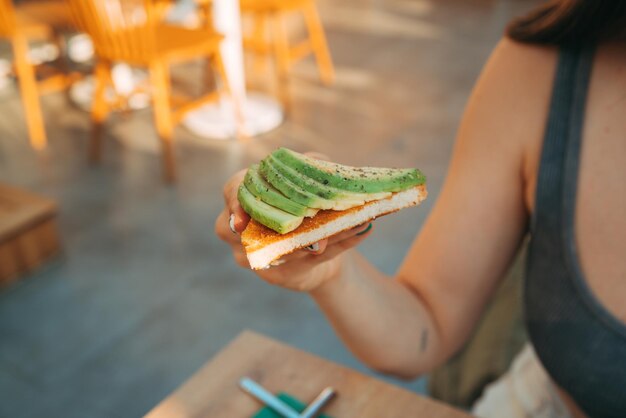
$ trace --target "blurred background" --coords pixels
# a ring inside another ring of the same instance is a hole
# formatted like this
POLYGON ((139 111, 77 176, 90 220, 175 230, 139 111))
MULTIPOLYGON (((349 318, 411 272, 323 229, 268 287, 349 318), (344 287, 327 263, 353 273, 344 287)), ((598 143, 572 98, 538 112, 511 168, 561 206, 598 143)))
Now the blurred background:
MULTIPOLYGON (((423 205, 376 221, 376 232, 360 249, 384 272, 393 274, 436 199, 443 180, 460 116, 477 75, 509 19, 532 8, 537 0, 240 0, 148 0, 0 1, 0 417, 130 417, 143 415, 244 329, 252 329, 331 360, 371 374, 348 353, 309 297, 269 286, 234 263, 228 248, 213 233, 213 222, 222 208, 222 185, 234 173, 280 146, 325 153, 334 161, 354 165, 418 167, 428 176, 429 198, 423 205)), ((425 393, 425 380, 394 383, 425 393)))

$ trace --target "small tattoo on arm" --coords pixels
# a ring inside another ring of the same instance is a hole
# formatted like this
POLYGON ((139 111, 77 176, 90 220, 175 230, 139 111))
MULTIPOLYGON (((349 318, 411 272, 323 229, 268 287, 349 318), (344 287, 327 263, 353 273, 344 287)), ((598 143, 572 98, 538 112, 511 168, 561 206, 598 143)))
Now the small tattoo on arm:
POLYGON ((420 347, 420 351, 423 352, 426 350, 428 342, 428 331, 427 329, 423 329, 421 335, 420 347))

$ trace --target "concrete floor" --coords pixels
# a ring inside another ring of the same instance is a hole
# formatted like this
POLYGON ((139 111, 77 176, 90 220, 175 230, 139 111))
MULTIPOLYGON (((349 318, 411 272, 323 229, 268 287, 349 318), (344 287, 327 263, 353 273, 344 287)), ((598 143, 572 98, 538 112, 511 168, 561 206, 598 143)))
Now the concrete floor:
MULTIPOLYGON (((60 206, 60 225, 65 251, 61 258, 19 283, 0 291, 0 417, 134 417, 144 414, 246 327, 353 368, 365 370, 343 347, 309 297, 271 287, 234 264, 227 248, 213 235, 213 222, 222 207, 221 187, 229 175, 279 146, 324 152, 334 160, 356 165, 417 166, 428 175, 430 198, 423 206, 378 221, 375 235, 361 249, 382 271, 393 273, 438 195, 463 107, 481 67, 510 17, 529 9, 537 1, 509 0, 391 0, 383 2, 349 0, 320 2, 337 71, 337 84, 329 89, 318 84, 312 59, 299 64, 290 82, 294 108, 287 123, 250 143, 200 141, 182 127, 176 131, 180 179, 176 188, 162 185, 159 157, 122 145, 138 136, 154 137, 150 111, 142 111, 127 117, 115 117, 109 124, 103 164, 90 168, 85 159, 89 124, 87 114, 68 105, 61 93, 42 99, 50 144, 46 152, 36 153, 28 147, 19 97, 13 88, 0 92, 0 181, 26 188, 56 199, 60 206)), ((423 391, 423 381, 404 383, 410 389, 423 391)))

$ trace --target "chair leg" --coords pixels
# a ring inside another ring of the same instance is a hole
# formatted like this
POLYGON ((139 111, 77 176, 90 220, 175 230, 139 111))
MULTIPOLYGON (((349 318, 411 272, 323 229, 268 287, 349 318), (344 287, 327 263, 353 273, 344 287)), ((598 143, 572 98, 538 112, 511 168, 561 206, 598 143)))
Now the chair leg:
POLYGON ((228 76, 223 63, 220 50, 218 48, 213 56, 213 61, 214 67, 222 81, 223 87, 226 92, 230 97, 233 104, 233 109, 235 114, 235 118, 237 126, 237 135, 240 140, 246 137, 245 130, 245 121, 242 106, 237 96, 233 94, 232 88, 230 84, 228 76))
POLYGON ((59 51, 59 56, 57 60, 57 63, 61 71, 64 76, 64 85, 63 89, 67 102, 68 103, 72 103, 70 94, 72 75, 67 50, 67 46, 63 37, 61 33, 56 30, 53 35, 53 40, 59 51))
POLYGON ((286 113, 290 107, 290 103, 288 91, 288 84, 289 56, 289 49, 287 33, 284 20, 280 13, 277 13, 272 16, 272 39, 271 43, 274 50, 274 64, 276 75, 278 95, 285 108, 286 113))
POLYGON ((332 60, 329 51, 324 31, 315 2, 314 0, 311 0, 303 10, 304 17, 309 33, 310 40, 317 63, 320 74, 320 78, 324 84, 329 85, 333 83, 335 75, 332 60))
POLYGON ((151 65, 149 69, 150 75, 153 99, 155 123, 162 146, 162 155, 165 182, 172 183, 176 180, 176 170, 173 143, 173 122, 170 104, 170 87, 169 70, 165 62, 156 62, 151 65))
MULTIPOLYGON (((254 20, 253 39, 261 45, 263 45, 266 38, 266 17, 261 13, 259 13, 254 15, 254 20)), ((255 74, 260 74, 264 72, 265 68, 266 60, 265 51, 260 50, 253 52, 254 56, 254 70, 255 74)))
POLYGON ((15 64, 19 85, 31 146, 37 150, 41 150, 46 147, 47 141, 37 87, 37 83, 34 66, 29 62, 28 53, 28 43, 26 39, 21 37, 17 37, 12 41, 13 47, 15 64))
POLYGON ((111 63, 100 61, 96 65, 94 73, 95 77, 95 87, 91 112, 92 126, 92 131, 89 149, 89 158, 92 163, 99 162, 101 158, 102 138, 101 139, 105 121, 109 112, 109 108, 106 99, 106 89, 109 84, 111 67, 111 63))

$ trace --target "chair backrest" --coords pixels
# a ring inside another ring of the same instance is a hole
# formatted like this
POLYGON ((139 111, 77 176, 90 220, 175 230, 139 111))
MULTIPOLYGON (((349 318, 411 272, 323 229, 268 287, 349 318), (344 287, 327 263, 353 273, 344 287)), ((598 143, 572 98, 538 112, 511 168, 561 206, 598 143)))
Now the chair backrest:
POLYGON ((16 26, 15 13, 13 5, 12 0, 0 0, 0 37, 12 37, 16 30, 16 26))
POLYGON ((143 63, 151 57, 155 49, 156 20, 153 15, 151 0, 69 0, 70 7, 76 26, 86 32, 92 39, 96 53, 99 57, 114 61, 126 61, 132 63, 143 63))

